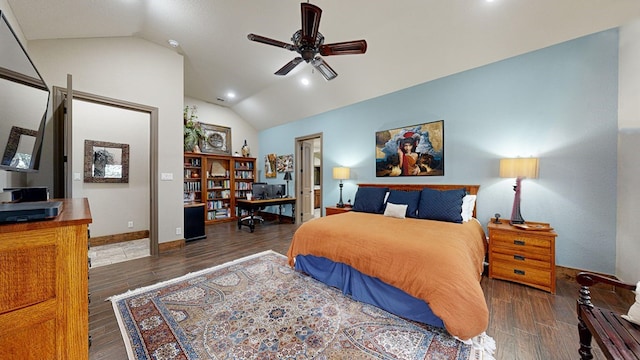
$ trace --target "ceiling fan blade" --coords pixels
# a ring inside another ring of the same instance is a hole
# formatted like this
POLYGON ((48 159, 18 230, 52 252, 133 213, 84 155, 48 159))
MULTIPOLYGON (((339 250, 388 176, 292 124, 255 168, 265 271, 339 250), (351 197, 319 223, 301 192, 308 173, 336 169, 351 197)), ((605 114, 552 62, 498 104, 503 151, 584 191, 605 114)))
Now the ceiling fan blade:
POLYGON ((286 64, 280 69, 273 74, 278 75, 282 75, 282 76, 286 75, 292 70, 300 63, 304 60, 300 57, 296 57, 288 63, 286 64))
POLYGON ((338 75, 323 59, 319 57, 315 57, 312 61, 311 63, 323 76, 327 81, 329 81, 333 79, 338 75))
POLYGON ((281 41, 272 39, 262 36, 250 33, 247 37, 249 40, 254 41, 261 43, 278 47, 287 49, 293 51, 295 50, 295 47, 291 44, 286 43, 281 41))
POLYGON ((322 10, 318 7, 312 4, 308 3, 301 3, 302 33, 302 39, 306 40, 307 44, 315 44, 319 28, 319 26, 322 10))
POLYGON ((320 54, 324 56, 337 55, 360 54, 364 54, 367 49, 367 45, 366 40, 357 40, 355 41, 351 41, 336 43, 321 45, 319 49, 320 54))

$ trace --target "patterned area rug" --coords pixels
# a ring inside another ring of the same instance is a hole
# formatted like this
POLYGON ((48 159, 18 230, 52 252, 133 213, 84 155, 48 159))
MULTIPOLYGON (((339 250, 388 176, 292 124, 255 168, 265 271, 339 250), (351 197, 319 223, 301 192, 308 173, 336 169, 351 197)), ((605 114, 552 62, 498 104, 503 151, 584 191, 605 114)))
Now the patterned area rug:
POLYGON ((286 263, 286 257, 271 251, 267 251, 163 283, 115 296, 111 298, 129 355, 129 359, 400 359, 448 359, 463 360, 479 358, 472 347, 454 339, 445 330, 403 320, 373 306, 352 300, 339 291, 291 269, 286 263))

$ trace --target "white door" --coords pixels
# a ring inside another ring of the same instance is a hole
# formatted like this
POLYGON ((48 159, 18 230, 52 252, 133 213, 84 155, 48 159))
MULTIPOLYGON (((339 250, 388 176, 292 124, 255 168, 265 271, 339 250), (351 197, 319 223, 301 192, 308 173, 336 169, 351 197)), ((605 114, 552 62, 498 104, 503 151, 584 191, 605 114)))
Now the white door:
POLYGON ((314 202, 313 162, 313 154, 314 150, 313 145, 313 140, 304 140, 301 145, 301 164, 300 168, 301 190, 300 197, 301 195, 301 207, 302 205, 301 213, 302 217, 301 222, 305 222, 309 220, 313 219, 314 202))

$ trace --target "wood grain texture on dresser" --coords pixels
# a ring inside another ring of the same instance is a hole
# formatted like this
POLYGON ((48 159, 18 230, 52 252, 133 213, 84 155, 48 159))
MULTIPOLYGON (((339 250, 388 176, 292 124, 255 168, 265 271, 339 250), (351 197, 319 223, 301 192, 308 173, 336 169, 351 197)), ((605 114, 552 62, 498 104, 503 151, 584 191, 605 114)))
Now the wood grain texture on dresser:
POLYGON ((89 348, 88 251, 88 224, 92 222, 87 199, 63 199, 63 211, 57 218, 49 220, 0 225, 0 262, 2 269, 0 280, 0 359, 88 359, 89 348))

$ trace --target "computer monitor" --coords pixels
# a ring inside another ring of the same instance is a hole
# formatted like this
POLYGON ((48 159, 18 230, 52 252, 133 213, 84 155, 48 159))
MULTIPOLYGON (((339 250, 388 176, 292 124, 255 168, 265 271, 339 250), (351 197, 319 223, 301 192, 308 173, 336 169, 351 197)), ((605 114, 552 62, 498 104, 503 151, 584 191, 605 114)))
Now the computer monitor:
POLYGON ((252 191, 253 198, 257 200, 266 199, 270 199, 281 198, 286 195, 286 185, 282 184, 270 184, 257 182, 253 184, 252 191))
POLYGON ((286 185, 284 184, 275 184, 274 186, 273 184, 274 190, 274 197, 279 198, 285 197, 286 195, 286 185))
POLYGON ((253 183, 252 190, 252 194, 254 199, 258 200, 267 199, 269 198, 268 189, 268 185, 269 184, 265 183, 255 182, 257 183, 253 183))

